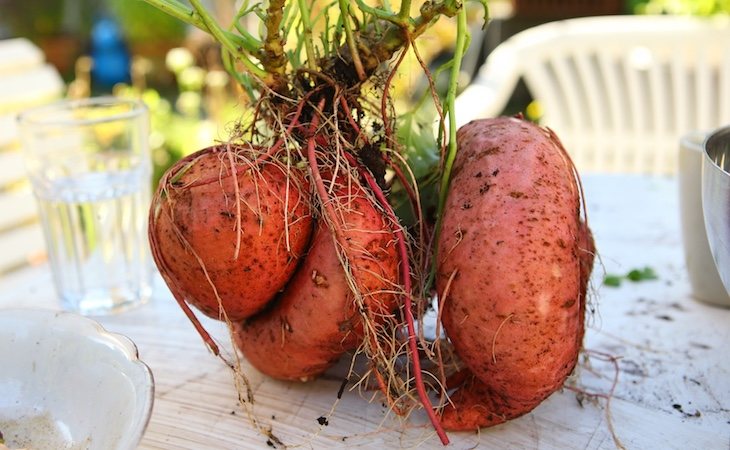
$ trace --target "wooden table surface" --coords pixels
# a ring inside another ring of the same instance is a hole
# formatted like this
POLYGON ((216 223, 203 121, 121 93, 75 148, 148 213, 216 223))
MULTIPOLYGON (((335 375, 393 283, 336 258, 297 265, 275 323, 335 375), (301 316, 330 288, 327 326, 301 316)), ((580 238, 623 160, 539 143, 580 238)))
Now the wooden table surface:
MULTIPOLYGON (((678 218, 676 179, 604 175, 584 177, 590 223, 596 238, 600 258, 594 270, 591 298, 591 315, 585 343, 586 351, 570 384, 587 391, 608 396, 617 377, 609 408, 605 398, 583 398, 568 388, 553 395, 531 413, 503 425, 475 433, 450 433, 453 449, 616 449, 616 440, 629 449, 725 449, 730 447, 730 360, 726 346, 730 344, 730 310, 708 306, 692 299, 684 266, 678 218), (601 285, 604 273, 619 274, 648 266, 658 274, 658 280, 628 283, 616 288, 601 285)), ((126 335, 137 344, 141 358, 153 369, 156 385, 154 410, 140 449, 240 449, 271 448, 266 437, 255 429, 238 404, 232 371, 208 351, 159 279, 152 302, 140 308, 114 316, 97 318, 108 330, 126 335)), ((254 415, 261 424, 291 448, 441 448, 420 411, 406 421, 388 414, 378 398, 372 399, 367 392, 346 391, 339 402, 335 401, 342 379, 335 374, 307 384, 278 382, 264 377, 243 364, 255 390, 254 415), (329 418, 326 427, 317 423, 319 417, 329 418)), ((0 307, 35 307, 58 308, 47 264, 17 271, 0 278, 0 307)), ((203 321, 222 344, 227 342, 226 332, 220 324, 203 321)))

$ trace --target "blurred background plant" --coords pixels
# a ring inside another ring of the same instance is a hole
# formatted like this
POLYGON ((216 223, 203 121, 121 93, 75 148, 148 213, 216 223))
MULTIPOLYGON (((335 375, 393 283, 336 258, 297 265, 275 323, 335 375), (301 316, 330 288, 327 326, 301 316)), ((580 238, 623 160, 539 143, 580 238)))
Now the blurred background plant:
POLYGON ((225 71, 219 68, 203 68, 197 64, 191 51, 183 47, 178 47, 169 50, 165 56, 165 66, 173 75, 177 90, 173 96, 164 97, 156 88, 149 87, 148 78, 151 66, 147 58, 134 57, 131 67, 131 84, 119 83, 114 86, 113 95, 123 97, 134 97, 141 98, 150 110, 152 132, 150 138, 150 142, 155 170, 154 177, 155 186, 166 169, 180 158, 197 150, 212 145, 215 141, 225 139, 227 127, 238 118, 237 104, 229 76, 225 71))
POLYGON ((630 2, 633 13, 640 14, 675 14, 705 16, 720 14, 730 14, 730 0, 635 0, 630 2))
MULTIPOLYGON (((0 38, 24 37, 32 41, 42 49, 48 61, 56 67, 68 84, 67 96, 73 98, 103 95, 140 98, 150 110, 152 130, 150 142, 155 166, 154 181, 155 185, 164 171, 179 158, 224 137, 227 125, 235 120, 238 94, 222 67, 217 47, 194 33, 180 21, 141 1, 133 0, 0 0, 0 38)), ((233 1, 217 2, 232 8, 233 1)))
MULTIPOLYGON (((182 156, 226 138, 229 127, 244 113, 245 97, 223 68, 218 47, 204 33, 189 27, 140 0, 0 0, 0 38, 26 37, 38 45, 67 82, 69 98, 108 94, 141 98, 151 110, 153 132, 151 140, 155 164, 155 181, 173 163, 182 156)), ((584 15, 619 14, 676 14, 709 15, 730 13, 730 0, 489 0, 491 24, 486 30, 481 29, 484 14, 476 3, 465 3, 471 8, 472 44, 463 62, 462 87, 468 83, 491 50, 502 41, 522 29, 548 21, 584 15)), ((427 140, 435 147, 430 130, 435 113, 432 102, 419 102, 429 90, 429 84, 414 53, 410 52, 403 62, 391 90, 399 110, 410 111, 399 116, 401 141, 405 144, 427 140), (413 108, 417 104, 426 105, 419 110, 413 108)), ((448 61, 454 43, 455 27, 452 21, 442 20, 417 42, 420 57, 434 74, 433 83, 440 96, 445 92, 445 77, 437 76, 441 61, 448 61)), ((525 112, 528 118, 536 120, 540 115, 540 109, 519 86, 504 114, 525 112)), ((222 24, 230 23, 244 0, 203 0, 222 24)), ((428 179, 427 169, 434 163, 426 157, 417 176, 428 179)), ((253 35, 260 31, 255 24, 249 27, 253 35)), ((251 6, 259 0, 249 0, 251 6)))

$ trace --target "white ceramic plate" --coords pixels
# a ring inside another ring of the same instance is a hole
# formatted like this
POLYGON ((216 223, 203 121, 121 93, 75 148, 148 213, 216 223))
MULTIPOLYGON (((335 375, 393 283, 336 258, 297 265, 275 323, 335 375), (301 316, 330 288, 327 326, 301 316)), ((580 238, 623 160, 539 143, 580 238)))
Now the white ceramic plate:
POLYGON ((68 450, 74 449, 127 450, 137 447, 151 415, 154 393, 154 383, 150 369, 139 360, 136 347, 128 338, 107 331, 95 321, 76 314, 44 310, 13 309, 0 311, 0 430, 9 448, 68 450))

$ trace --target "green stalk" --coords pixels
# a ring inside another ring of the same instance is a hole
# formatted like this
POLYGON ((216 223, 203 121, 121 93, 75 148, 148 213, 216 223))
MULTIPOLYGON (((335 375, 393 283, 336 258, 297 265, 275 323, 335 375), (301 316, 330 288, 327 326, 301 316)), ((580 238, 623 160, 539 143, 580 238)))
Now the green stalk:
MULTIPOLYGON (((470 39, 468 30, 466 10, 462 5, 457 14, 457 34, 449 81, 446 98, 446 106, 449 124, 449 141, 440 184, 438 209, 436 217, 435 234, 435 242, 438 242, 440 234, 444 207, 447 199, 453 165, 457 152, 456 131, 455 101, 462 60, 470 39)), ((430 290, 435 276, 435 269, 438 258, 437 249, 435 249, 433 255, 433 262, 427 285, 430 290)))
MULTIPOLYGON (((242 47, 250 54, 257 54, 263 43, 246 30, 240 23, 241 19, 253 12, 257 9, 258 4, 250 7, 248 5, 248 1, 244 1, 236 15, 228 31, 236 30, 240 36, 242 47)), ((231 33, 232 36, 239 37, 235 34, 231 33)))
POLYGON ((312 24, 310 16, 310 10, 306 0, 298 0, 298 4, 299 6, 301 19, 304 31, 302 38, 304 41, 307 58, 307 65, 309 69, 316 70, 317 68, 315 58, 316 58, 314 49, 312 28, 312 24))
POLYGON ((287 60, 284 48, 284 40, 281 34, 281 26, 284 16, 285 0, 270 0, 266 12, 264 23, 266 34, 262 56, 262 63, 266 72, 268 73, 270 77, 279 78, 283 77, 286 70, 287 60))
POLYGON ((266 72, 250 60, 247 47, 253 43, 234 34, 226 31, 222 29, 204 7, 200 4, 199 0, 190 0, 194 10, 187 8, 176 0, 144 0, 144 1, 166 13, 211 34, 224 48, 242 62, 248 71, 259 78, 266 76, 266 72))
POLYGON ((410 18, 411 0, 402 0, 399 13, 398 12, 398 16, 401 21, 405 21, 409 19, 410 18))
POLYGON ((191 4, 211 35, 225 48, 234 55, 240 52, 238 48, 233 44, 224 31, 201 3, 200 0, 190 0, 191 4))
POLYGON ((352 29, 350 22, 349 5, 349 0, 339 0, 339 4, 343 26, 345 31, 347 45, 351 55, 352 61, 357 73, 359 80, 364 81, 367 77, 359 54, 359 50, 352 29))
POLYGON ((194 11, 175 0, 144 0, 145 2, 166 13, 184 22, 194 26, 206 32, 207 28, 200 18, 200 17, 195 14, 194 11))
MULTIPOLYGON (((441 3, 427 2, 422 5, 420 9, 420 16, 413 20, 412 19, 413 26, 412 37, 414 38, 421 34, 427 29, 442 15, 449 17, 453 17, 459 13, 464 11, 465 7, 457 0, 445 0, 441 3)), ((458 34, 457 36, 457 46, 458 44, 458 34)))
MULTIPOLYGON (((143 1, 175 18, 206 32, 210 32, 207 26, 198 13, 182 4, 176 0, 143 0, 143 1)), ((226 38, 234 44, 241 47, 251 54, 261 47, 260 42, 251 36, 239 36, 233 33, 224 31, 226 38)))
MULTIPOLYGON (((370 75, 379 66, 381 62, 389 60, 393 54, 403 47, 408 39, 415 40, 435 22, 441 16, 453 17, 464 8, 457 0, 446 0, 440 3, 426 2, 420 9, 421 14, 415 18, 406 18, 403 24, 399 23, 398 19, 391 21, 382 20, 369 23, 360 33, 360 49, 362 53, 358 54, 365 72, 370 75), (375 31, 382 26, 382 32, 375 31)), ((355 63, 353 58, 353 67, 355 63)))
POLYGON ((361 11, 374 17, 381 20, 387 21, 393 23, 397 25, 404 25, 406 22, 406 20, 393 13, 369 6, 362 0, 356 0, 356 4, 361 11))
POLYGON ((241 35, 239 36, 231 34, 236 37, 233 39, 234 43, 238 43, 244 50, 250 54, 254 54, 262 47, 262 42, 256 38, 244 28, 239 24, 235 25, 236 30, 241 35))

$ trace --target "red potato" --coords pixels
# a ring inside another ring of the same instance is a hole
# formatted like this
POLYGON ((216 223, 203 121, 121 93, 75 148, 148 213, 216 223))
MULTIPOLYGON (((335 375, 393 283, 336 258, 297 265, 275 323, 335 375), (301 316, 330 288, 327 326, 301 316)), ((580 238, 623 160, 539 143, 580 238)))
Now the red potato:
POLYGON ((236 176, 231 169, 229 150, 253 158, 253 153, 243 147, 219 146, 201 150, 178 162, 161 182, 152 203, 149 232, 153 255, 163 277, 178 301, 187 301, 208 316, 218 319, 222 318, 221 306, 230 320, 242 320, 261 310, 284 286, 295 271, 299 257, 306 251, 312 228, 312 219, 306 192, 299 184, 303 178, 274 164, 262 163, 254 170, 236 156, 236 176))
MULTIPOLYGON (((357 348, 364 340, 363 320, 337 253, 332 233, 326 226, 320 226, 316 232, 309 251, 300 267, 272 308, 261 314, 234 326, 234 338, 246 359, 260 371, 274 378, 292 380, 308 380, 322 373, 339 359, 344 352, 357 348)), ((338 216, 346 244, 345 254, 349 255, 348 264, 353 282, 362 296, 368 316, 376 325, 392 314, 397 306, 398 259, 393 231, 384 219, 383 215, 363 193, 361 189, 352 184, 335 191, 338 206, 338 216)))
POLYGON ((531 123, 513 117, 472 121, 457 132, 458 153, 455 162, 438 245, 437 289, 440 297, 444 329, 471 374, 454 394, 442 417, 444 428, 454 430, 472 430, 501 423, 529 412, 561 386, 576 364, 584 333, 585 292, 593 260, 593 243, 590 231, 580 220, 580 194, 573 167, 555 135, 531 123), (444 290, 455 272, 446 296, 444 290))

